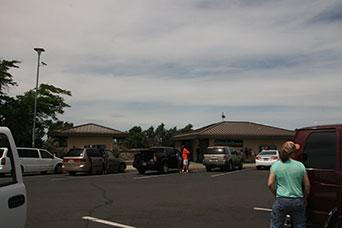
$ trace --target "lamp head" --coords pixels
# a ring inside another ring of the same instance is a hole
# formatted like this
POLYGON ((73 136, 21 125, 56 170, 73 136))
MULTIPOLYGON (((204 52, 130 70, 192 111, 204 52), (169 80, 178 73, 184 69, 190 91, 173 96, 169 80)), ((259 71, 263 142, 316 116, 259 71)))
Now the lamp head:
POLYGON ((40 53, 46 51, 42 48, 34 48, 35 52, 36 51, 39 55, 40 53))

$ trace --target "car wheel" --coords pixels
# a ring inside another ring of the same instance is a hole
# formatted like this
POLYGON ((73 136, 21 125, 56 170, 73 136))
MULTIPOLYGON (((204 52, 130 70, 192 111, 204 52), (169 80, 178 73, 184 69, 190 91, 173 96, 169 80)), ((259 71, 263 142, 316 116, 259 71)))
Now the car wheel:
POLYGON ((121 173, 125 172, 126 166, 124 163, 121 163, 119 167, 119 170, 117 170, 121 173))
POLYGON ((139 173, 140 174, 145 174, 146 170, 143 168, 139 168, 137 169, 139 173))
POLYGON ((161 168, 162 173, 167 173, 169 169, 167 161, 166 163, 165 161, 162 165, 162 170, 161 168))
POLYGON ((211 172, 211 167, 210 166, 206 166, 206 170, 207 172, 211 172))
POLYGON ((57 164, 54 171, 56 174, 59 174, 63 172, 62 164, 57 164))
POLYGON ((70 170, 69 175, 74 176, 76 173, 77 172, 71 171, 70 170))
POLYGON ((260 166, 256 166, 256 169, 259 170, 262 168, 260 166))

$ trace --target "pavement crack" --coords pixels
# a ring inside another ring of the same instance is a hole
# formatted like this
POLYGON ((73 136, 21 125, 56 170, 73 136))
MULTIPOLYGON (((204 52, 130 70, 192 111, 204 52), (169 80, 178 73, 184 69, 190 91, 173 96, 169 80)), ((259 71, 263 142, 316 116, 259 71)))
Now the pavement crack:
MULTIPOLYGON (((101 195, 103 199, 103 203, 100 204, 89 210, 89 216, 92 216, 94 212, 98 209, 102 207, 104 207, 113 203, 113 200, 108 197, 105 189, 100 186, 95 184, 96 183, 91 183, 91 187, 92 186, 100 191, 101 195)), ((87 221, 86 226, 87 228, 89 225, 89 221, 87 221)))

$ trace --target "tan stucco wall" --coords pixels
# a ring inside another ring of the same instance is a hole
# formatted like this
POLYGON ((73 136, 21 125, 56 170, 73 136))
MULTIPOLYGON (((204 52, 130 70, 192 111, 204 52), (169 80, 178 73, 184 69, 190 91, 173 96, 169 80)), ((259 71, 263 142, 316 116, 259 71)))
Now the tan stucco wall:
POLYGON ((110 150, 114 149, 113 148, 113 138, 111 137, 68 137, 67 143, 68 151, 70 148, 77 147, 83 147, 87 145, 98 145, 96 144, 104 145, 102 144, 106 145, 106 148, 110 150))
MULTIPOLYGON (((242 139, 243 141, 243 148, 239 148, 242 149, 247 148, 253 150, 251 151, 255 154, 259 153, 259 147, 262 145, 275 145, 279 150, 281 147, 281 145, 287 140, 277 139, 273 139, 269 138, 271 139, 242 139)), ((197 152, 196 152, 199 147, 199 141, 196 139, 190 141, 192 141, 192 151, 193 155, 192 157, 194 161, 196 161, 198 157, 197 152)), ((214 138, 210 138, 209 141, 209 146, 214 146, 215 144, 215 140, 214 138)), ((181 141, 176 141, 175 144, 176 148, 180 148, 181 146, 181 141)))
POLYGON ((264 139, 262 140, 244 140, 243 144, 245 149, 245 147, 252 149, 252 151, 256 154, 260 152, 259 150, 259 146, 264 145, 275 145, 279 151, 282 145, 286 140, 278 140, 268 139, 264 139))

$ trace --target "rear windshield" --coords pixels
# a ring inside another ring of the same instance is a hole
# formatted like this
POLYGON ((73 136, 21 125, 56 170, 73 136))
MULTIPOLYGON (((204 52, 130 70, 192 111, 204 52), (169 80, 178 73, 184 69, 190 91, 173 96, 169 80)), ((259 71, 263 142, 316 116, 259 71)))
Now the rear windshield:
POLYGON ((277 153, 277 151, 263 151, 258 154, 260 155, 276 155, 277 153))
POLYGON ((72 149, 67 153, 66 157, 73 157, 82 156, 83 154, 83 149, 72 149))
POLYGON ((0 149, 0 157, 2 157, 4 152, 4 149, 0 149))
POLYGON ((225 152, 224 148, 208 148, 207 151, 208 154, 224 154, 225 152))

